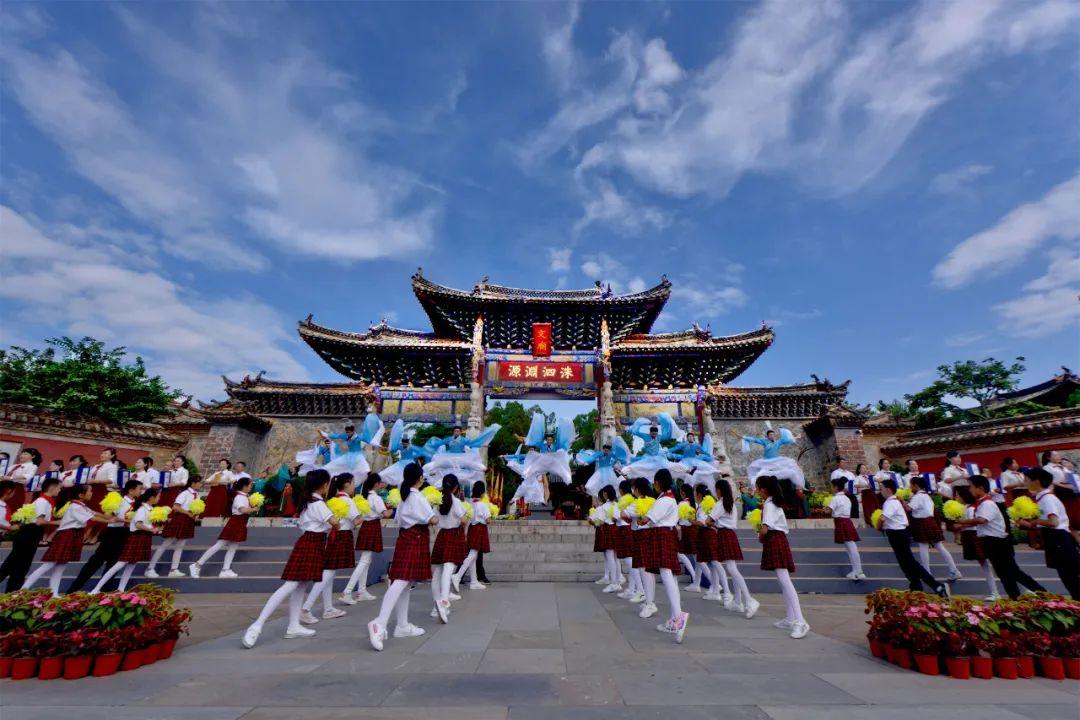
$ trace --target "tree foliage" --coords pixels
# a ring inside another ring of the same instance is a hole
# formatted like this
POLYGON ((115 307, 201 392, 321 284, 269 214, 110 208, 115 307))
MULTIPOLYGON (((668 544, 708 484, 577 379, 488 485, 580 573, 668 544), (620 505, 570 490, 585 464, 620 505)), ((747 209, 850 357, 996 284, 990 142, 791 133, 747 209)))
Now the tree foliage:
POLYGON ((577 436, 571 447, 571 454, 573 455, 582 450, 595 448, 596 438, 599 428, 599 413, 597 409, 593 409, 587 413, 577 415, 573 420, 577 436))
POLYGON ((1011 366, 993 358, 987 358, 981 361, 959 361, 938 366, 938 379, 917 393, 905 395, 905 399, 918 427, 935 427, 967 422, 975 422, 1015 414, 1013 409, 990 409, 987 404, 998 394, 1011 391, 1017 388, 1020 375, 1024 372, 1023 357, 1017 357, 1011 366), (968 401, 967 406, 961 405, 962 401, 968 401))
POLYGON ((91 417, 121 425, 132 422, 151 421, 167 413, 171 401, 179 396, 181 392, 169 388, 160 377, 148 375, 142 358, 137 356, 132 364, 125 362, 126 349, 122 347, 107 350, 103 342, 87 337, 75 341, 67 337, 48 339, 45 350, 29 350, 16 346, 0 351, 0 402, 25 404, 78 417, 91 417))

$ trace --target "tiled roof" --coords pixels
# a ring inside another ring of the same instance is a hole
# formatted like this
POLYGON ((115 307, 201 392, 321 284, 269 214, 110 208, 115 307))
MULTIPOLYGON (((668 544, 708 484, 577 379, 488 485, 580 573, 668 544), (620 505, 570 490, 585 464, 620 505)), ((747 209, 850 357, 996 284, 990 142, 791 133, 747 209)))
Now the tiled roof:
POLYGON ((706 400, 714 417, 721 418, 751 418, 804 419, 817 417, 830 406, 842 402, 846 398, 849 381, 836 385, 826 381, 812 383, 780 386, 746 386, 738 387, 726 385, 711 386, 706 389, 706 400))
POLYGON ((773 342, 774 335, 770 327, 763 326, 759 329, 745 333, 727 336, 714 336, 708 331, 696 326, 687 330, 669 333, 631 334, 613 344, 612 354, 640 352, 663 352, 672 350, 715 351, 748 350, 762 352, 773 342))
POLYGON ((623 295, 617 295, 606 289, 599 282, 592 288, 569 290, 546 290, 517 288, 489 283, 485 279, 475 285, 471 291, 458 290, 432 282, 422 275, 422 270, 412 276, 412 287, 418 298, 422 296, 439 296, 449 299, 475 299, 499 301, 507 301, 569 303, 592 303, 623 304, 660 299, 666 301, 670 295, 671 284, 665 277, 655 286, 642 292, 623 295))
POLYGON ((172 447, 181 447, 185 440, 156 423, 132 423, 122 426, 115 425, 91 418, 72 418, 50 410, 16 404, 0 404, 0 428, 10 431, 24 431, 90 438, 101 441, 143 445, 151 444, 172 447))
POLYGON ((1067 408, 1015 417, 909 432, 882 447, 882 451, 896 455, 907 452, 945 450, 956 448, 976 447, 986 443, 1004 443, 1076 435, 1080 435, 1080 408, 1067 408))

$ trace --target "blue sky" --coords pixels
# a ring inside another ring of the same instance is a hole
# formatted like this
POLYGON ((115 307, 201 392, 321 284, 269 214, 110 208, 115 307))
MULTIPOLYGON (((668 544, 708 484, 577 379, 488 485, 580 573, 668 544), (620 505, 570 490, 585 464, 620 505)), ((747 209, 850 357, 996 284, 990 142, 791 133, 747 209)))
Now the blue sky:
POLYGON ((359 332, 384 316, 399 327, 428 328, 408 284, 417 265, 434 281, 468 289, 484 274, 493 282, 526 287, 588 287, 598 278, 625 292, 651 286, 666 272, 675 289, 657 331, 709 324, 716 335, 744 332, 765 321, 776 327, 776 344, 735 384, 788 384, 819 376, 852 381, 852 400, 890 399, 925 386, 940 362, 1025 355, 1032 383, 1078 361, 1080 193, 1077 125, 1080 6, 1067 1, 963 3, 320 4, 5 4, 2 19, 1 341, 34 346, 53 334, 92 335, 142 354, 169 382, 204 399, 223 396, 219 377, 263 370, 280 380, 338 379, 296 336, 295 323, 310 312, 323 324, 359 332))

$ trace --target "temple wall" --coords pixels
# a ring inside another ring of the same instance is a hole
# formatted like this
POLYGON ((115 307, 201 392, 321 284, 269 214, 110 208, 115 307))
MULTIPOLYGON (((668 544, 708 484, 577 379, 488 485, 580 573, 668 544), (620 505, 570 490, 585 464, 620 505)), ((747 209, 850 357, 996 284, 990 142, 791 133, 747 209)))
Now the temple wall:
MULTIPOLYGON (((714 453, 720 454, 721 438, 728 460, 731 464, 737 479, 746 480, 748 464, 762 455, 761 446, 751 446, 751 451, 747 454, 743 454, 740 449, 741 442, 730 434, 735 431, 739 436, 748 435, 761 437, 766 430, 764 420, 730 419, 713 417, 713 421, 716 429, 714 436, 714 453)), ((830 453, 830 447, 814 442, 806 437, 801 425, 810 418, 793 420, 789 419, 771 421, 774 428, 787 427, 795 436, 797 444, 787 446, 781 451, 781 455, 795 459, 802 469, 809 483, 817 487, 823 486, 832 468, 826 463, 830 453)))

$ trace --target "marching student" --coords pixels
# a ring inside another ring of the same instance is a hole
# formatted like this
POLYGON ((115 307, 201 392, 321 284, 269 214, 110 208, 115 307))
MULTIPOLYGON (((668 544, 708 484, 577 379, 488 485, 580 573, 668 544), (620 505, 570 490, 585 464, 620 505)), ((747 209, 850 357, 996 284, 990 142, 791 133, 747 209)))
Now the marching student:
MULTIPOLYGON (((702 597, 706 600, 715 600, 721 602, 725 609, 735 610, 736 600, 732 594, 726 566, 723 562, 720 544, 721 521, 728 522, 722 509, 718 510, 714 504, 710 512, 701 507, 708 497, 715 503, 715 498, 706 485, 700 484, 695 491, 698 510, 695 520, 699 535, 706 533, 704 540, 698 537, 698 554, 696 559, 700 575, 709 572, 710 589, 702 597), (708 559, 704 559, 699 555, 703 548, 708 559), (710 537, 706 531, 713 531, 710 537)), ((736 552, 729 547, 729 554, 735 559, 741 559, 741 547, 736 552)), ((717 483, 717 490, 722 492, 722 487, 717 483)), ((723 540, 730 541, 730 537, 723 540)))
POLYGON ((754 618, 761 604, 750 595, 747 584, 736 563, 744 559, 736 532, 738 518, 735 508, 733 490, 727 480, 721 479, 716 483, 720 498, 708 515, 709 524, 717 530, 717 558, 719 562, 713 564, 713 579, 724 587, 724 595, 717 597, 726 609, 743 614, 748 619, 754 618), (736 588, 734 598, 727 589, 728 576, 736 588))
POLYGON ((1034 520, 1022 520, 1017 524, 1027 528, 1038 528, 1042 537, 1047 567, 1055 570, 1073 600, 1080 600, 1080 550, 1074 537, 1070 531, 1070 522, 1064 504, 1053 492, 1053 476, 1042 468, 1032 468, 1024 471, 1029 490, 1034 496, 1041 512, 1039 518, 1034 520))
POLYGON ((78 495, 71 500, 59 524, 59 528, 52 538, 49 546, 42 558, 43 563, 27 578, 21 587, 30 588, 38 579, 49 574, 49 587, 53 596, 59 595, 62 577, 67 564, 79 561, 83 546, 83 539, 87 523, 94 519, 107 524, 109 518, 92 510, 87 506, 92 490, 89 485, 83 485, 78 487, 78 495))
POLYGON ((22 448, 17 457, 17 463, 9 468, 2 479, 16 482, 16 487, 14 493, 9 500, 9 505, 16 511, 28 502, 27 486, 37 474, 37 470, 42 461, 42 455, 34 448, 22 448))
POLYGON ((383 552, 383 541, 381 520, 392 516, 393 511, 387 508, 379 493, 387 484, 379 474, 370 472, 361 487, 360 495, 366 497, 370 510, 363 518, 357 535, 355 549, 361 553, 360 558, 353 571, 340 598, 344 604, 353 605, 358 601, 367 601, 376 599, 367 589, 368 573, 374 554, 383 552), (355 588, 356 596, 352 595, 355 588))
POLYGON ((179 569, 183 551, 188 540, 195 536, 195 517, 190 511, 191 504, 199 497, 199 491, 204 481, 197 476, 189 478, 187 488, 177 496, 161 534, 163 541, 157 548, 150 559, 145 575, 148 578, 157 578, 156 564, 167 549, 172 549, 172 559, 168 577, 186 577, 185 573, 179 569))
POLYGON ((159 499, 159 504, 166 507, 172 507, 179 493, 186 489, 188 484, 189 473, 185 466, 186 460, 186 456, 179 454, 173 457, 167 483, 162 489, 159 499))
POLYGON ((1042 592, 1046 589, 1017 566, 1011 537, 1007 531, 1000 509, 990 493, 990 487, 988 479, 980 474, 969 477, 969 488, 975 503, 974 518, 958 521, 959 526, 974 526, 984 552, 1010 598, 1014 600, 1020 596, 1019 585, 1036 592, 1042 592))
POLYGON ((935 506, 927 491, 927 481, 919 475, 911 480, 912 497, 908 503, 911 513, 911 533, 914 540, 918 545, 919 559, 924 568, 930 571, 929 550, 932 545, 945 562, 949 570, 947 582, 954 582, 962 577, 951 554, 945 546, 940 522, 935 515, 935 506))
POLYGON ((11 522, 11 516, 14 509, 7 503, 15 492, 17 484, 15 481, 7 480, 0 480, 0 532, 7 532, 16 529, 11 522))
POLYGON ((35 517, 33 521, 21 525, 13 538, 11 551, 0 566, 0 581, 7 579, 6 591, 12 592, 21 588, 32 565, 38 546, 43 538, 46 527, 57 525, 52 519, 54 503, 62 485, 58 478, 50 478, 42 483, 42 493, 32 504, 35 511, 35 517))
POLYGON ((220 458, 218 470, 209 476, 206 481, 209 491, 206 497, 206 508, 203 514, 207 517, 224 517, 229 509, 228 497, 230 488, 235 479, 232 470, 232 462, 226 458, 220 458))
POLYGON ((602 592, 607 593, 621 593, 624 579, 621 573, 616 555, 616 528, 614 515, 617 511, 616 491, 612 485, 604 485, 597 497, 601 504, 597 508, 597 518, 600 525, 598 529, 602 530, 602 548, 605 566, 605 577, 609 580, 602 592))
POLYGON ((1041 454, 1040 459, 1043 469, 1050 473, 1054 480, 1054 491, 1065 507, 1070 517, 1071 528, 1073 531, 1080 530, 1080 490, 1070 478, 1069 473, 1075 474, 1075 469, 1070 461, 1062 457, 1058 450, 1046 450, 1041 454))
POLYGON ((230 516, 223 527, 215 543, 208 548, 200 558, 188 567, 191 578, 199 578, 203 567, 216 553, 223 549, 226 551, 219 577, 226 578, 237 578, 237 574, 231 567, 235 554, 241 543, 246 542, 249 516, 259 510, 250 505, 249 496, 252 481, 250 477, 237 480, 232 487, 235 492, 232 503, 230 516))
POLYGON ((456 496, 459 489, 459 481, 454 474, 446 474, 442 480, 442 501, 436 512, 438 531, 430 556, 430 563, 432 567, 432 596, 435 604, 432 613, 444 624, 448 622, 450 607, 450 599, 451 583, 456 567, 462 564, 467 554, 467 549, 464 529, 467 523, 464 506, 456 496))
POLYGON ((149 515, 152 508, 158 504, 160 488, 155 486, 141 492, 131 505, 133 516, 128 527, 129 532, 126 538, 123 549, 117 562, 105 572, 91 591, 91 595, 99 593, 105 585, 116 573, 121 573, 118 587, 119 592, 125 590, 138 563, 150 559, 153 535, 162 533, 160 529, 151 524, 149 515))
MULTIPOLYGON (((760 569, 774 571, 781 589, 785 605, 785 618, 775 624, 778 628, 790 630, 790 638, 801 639, 808 634, 810 627, 802 614, 797 592, 790 578, 790 573, 795 571, 796 567, 787 537, 788 531, 787 519, 779 505, 781 494, 777 479, 772 476, 758 477, 757 484, 758 492, 763 500, 759 538, 763 546, 760 569)), ((842 479, 846 484, 847 478, 842 479)))
POLYGON ((834 529, 834 543, 843 545, 847 553, 852 570, 844 576, 852 580, 861 580, 867 578, 862 569, 861 558, 857 544, 861 539, 851 519, 851 503, 845 492, 845 485, 842 479, 832 480, 833 492, 829 507, 833 521, 834 529))
POLYGON ((909 529, 909 521, 902 502, 895 497, 897 483, 890 479, 881 484, 884 501, 878 528, 884 531, 898 563, 908 581, 910 590, 922 591, 924 583, 933 588, 938 595, 947 599, 949 595, 947 586, 934 578, 927 569, 915 559, 910 547, 912 539, 909 529))
POLYGON ((307 638, 316 636, 316 631, 300 624, 301 609, 306 594, 315 583, 321 580, 327 554, 327 536, 333 525, 334 515, 323 500, 330 483, 330 473, 319 468, 308 472, 304 479, 304 492, 296 501, 299 512, 299 526, 303 533, 297 540, 281 575, 283 583, 268 599, 258 618, 245 632, 242 638, 242 645, 249 649, 255 646, 265 623, 281 603, 288 599, 289 603, 286 639, 307 638))
POLYGON ((335 572, 339 569, 353 570, 356 563, 353 528, 360 515, 359 511, 352 499, 354 488, 354 476, 350 473, 343 473, 334 477, 330 487, 330 496, 341 498, 347 502, 347 514, 330 533, 322 579, 310 591, 301 611, 301 623, 314 624, 319 620, 312 615, 311 610, 317 597, 321 595, 324 609, 322 619, 333 619, 345 616, 345 612, 333 607, 332 596, 335 572))
POLYGON ((452 577, 452 582, 455 593, 460 591, 460 584, 466 572, 472 569, 472 579, 469 585, 470 590, 479 590, 486 589, 485 585, 480 582, 475 567, 475 562, 482 554, 490 552, 490 536, 487 525, 491 515, 490 507, 483 497, 486 492, 486 487, 484 481, 475 481, 471 488, 473 512, 472 518, 468 527, 466 539, 468 554, 458 571, 452 577))
POLYGON ((618 503, 626 496, 632 497, 631 490, 632 484, 630 480, 622 480, 619 485, 619 497, 616 502, 615 523, 615 534, 614 532, 616 558, 619 565, 620 577, 626 578, 626 589, 616 595, 622 599, 628 599, 635 595, 635 586, 631 575, 633 559, 631 530, 629 522, 625 519, 624 514, 618 507, 618 503))
MULTIPOLYGON (((631 551, 632 557, 630 586, 637 590, 627 599, 631 604, 643 603, 642 613, 652 604, 652 609, 650 615, 641 615, 646 618, 657 611, 648 594, 648 590, 645 580, 645 567, 644 548, 645 540, 650 531, 639 519, 635 502, 631 502, 625 510, 623 516, 630 523, 631 531, 631 551)), ((635 500, 652 496, 652 491, 647 479, 643 477, 636 477, 631 482, 631 493, 635 500)))
MULTIPOLYGON (((646 574, 644 579, 648 597, 654 596, 656 580, 658 575, 664 587, 671 609, 669 621, 657 626, 658 631, 674 634, 677 644, 683 641, 690 615, 682 610, 679 588, 674 576, 681 569, 678 557, 678 540, 676 527, 678 520, 678 505, 673 492, 673 479, 667 468, 662 468, 655 473, 653 487, 658 496, 651 509, 638 521, 650 528, 643 549, 646 574)), ((640 617, 648 617, 656 612, 656 605, 650 602, 642 611, 640 617)))
MULTIPOLYGON (((681 566, 686 569, 690 582, 683 590, 689 592, 701 592, 702 588, 700 584, 702 569, 696 561, 696 552, 698 527, 694 524, 692 519, 683 519, 681 514, 677 526, 679 534, 678 557, 681 566)), ((696 517, 696 506, 694 500, 694 488, 690 485, 684 482, 678 489, 678 506, 680 514, 683 507, 693 508, 693 517, 696 517)))
POLYGON ((432 576, 429 550, 429 527, 438 523, 439 518, 427 500, 418 489, 423 479, 423 471, 417 463, 408 463, 404 469, 400 488, 401 502, 395 510, 395 519, 400 529, 388 575, 392 583, 384 595, 378 617, 368 623, 369 642, 376 651, 382 651, 386 637, 386 628, 391 612, 396 611, 395 638, 420 636, 424 634, 424 630, 410 623, 408 617, 411 583, 431 580, 432 576))
POLYGON ((120 504, 112 515, 108 516, 108 522, 99 537, 99 542, 91 556, 86 560, 75 579, 66 589, 68 594, 80 591, 100 568, 107 571, 118 562, 129 534, 129 523, 126 516, 132 505, 143 491, 143 486, 136 480, 130 479, 125 483, 120 504))
MULTIPOLYGON (((989 593, 984 599, 989 602, 993 602, 1001 598, 997 586, 997 581, 992 568, 986 558, 982 545, 979 541, 974 526, 961 526, 957 528, 960 532, 960 538, 963 559, 975 562, 978 564, 989 589, 989 593)), ((974 504, 966 504, 964 518, 969 519, 973 518, 975 510, 974 504)))

